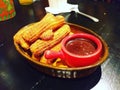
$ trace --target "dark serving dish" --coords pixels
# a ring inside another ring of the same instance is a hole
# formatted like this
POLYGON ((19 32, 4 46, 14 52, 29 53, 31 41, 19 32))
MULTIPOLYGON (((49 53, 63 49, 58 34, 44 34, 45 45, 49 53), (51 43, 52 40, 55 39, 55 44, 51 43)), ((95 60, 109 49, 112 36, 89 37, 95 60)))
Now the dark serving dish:
MULTIPOLYGON (((42 63, 33 59, 29 53, 21 48, 20 45, 18 45, 14 40, 14 44, 16 49, 20 54, 26 58, 27 58, 26 60, 34 67, 38 70, 46 74, 50 75, 54 77, 67 78, 79 78, 87 76, 93 73, 97 68, 98 67, 104 62, 106 61, 109 54, 108 46, 106 42, 97 34, 91 30, 87 28, 74 24, 70 23, 68 23, 70 26, 72 34, 73 33, 82 33, 80 32, 84 33, 83 32, 91 34, 95 36, 101 40, 103 46, 102 51, 102 55, 100 59, 95 63, 91 65, 82 67, 73 68, 67 67, 68 68, 60 67, 55 67, 49 64, 42 63)), ((24 27, 19 30, 19 31, 23 29, 24 28, 26 28, 30 26, 28 25, 24 27)), ((31 23, 30 25, 32 25, 31 23)))

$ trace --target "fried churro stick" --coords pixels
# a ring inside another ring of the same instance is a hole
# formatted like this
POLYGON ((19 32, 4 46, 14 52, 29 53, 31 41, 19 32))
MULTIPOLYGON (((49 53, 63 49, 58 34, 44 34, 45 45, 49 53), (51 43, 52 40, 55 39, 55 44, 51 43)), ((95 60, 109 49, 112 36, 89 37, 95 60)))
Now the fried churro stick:
MULTIPOLYGON (((65 21, 62 15, 61 18, 62 20, 58 20, 53 14, 49 13, 47 13, 45 17, 40 21, 39 22, 34 24, 27 28, 27 30, 23 33, 23 37, 27 42, 32 43, 37 40, 42 33, 47 30, 50 29, 54 30, 55 29, 59 27, 64 24, 65 21)), ((58 18, 60 19, 60 17, 58 18)))
POLYGON ((29 45, 22 37, 22 35, 26 29, 25 28, 27 27, 22 28, 19 32, 18 32, 15 34, 13 38, 16 43, 20 44, 20 46, 26 50, 28 50, 30 46, 29 45))
MULTIPOLYGON (((48 40, 52 39, 54 35, 53 36, 53 31, 55 30, 50 29, 48 30, 47 30, 40 35, 40 38, 43 40, 48 40)), ((62 21, 63 23, 64 21, 64 17, 60 15, 57 15, 56 17, 57 21, 62 22, 58 24, 60 25, 56 26, 59 27, 63 25, 62 21)))
POLYGON ((51 29, 44 32, 40 35, 40 39, 45 40, 49 40, 53 38, 54 34, 52 30, 51 29))
POLYGON ((37 57, 36 58, 40 56, 44 51, 51 48, 58 43, 67 35, 70 33, 70 29, 69 25, 66 24, 62 26, 62 27, 57 30, 56 31, 54 34, 54 36, 52 40, 45 41, 43 40, 38 39, 38 40, 33 43, 30 47, 31 52, 33 53, 33 57, 37 57))
POLYGON ((20 43, 20 37, 21 39, 23 32, 24 34, 24 31, 26 30, 22 29, 20 31, 15 34, 13 38, 16 43, 20 43))

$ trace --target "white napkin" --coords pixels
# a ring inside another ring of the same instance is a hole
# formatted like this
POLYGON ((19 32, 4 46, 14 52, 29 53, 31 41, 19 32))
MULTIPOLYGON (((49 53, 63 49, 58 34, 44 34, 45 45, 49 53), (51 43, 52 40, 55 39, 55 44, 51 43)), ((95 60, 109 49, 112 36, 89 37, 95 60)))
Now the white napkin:
POLYGON ((49 7, 45 7, 46 12, 49 12, 55 14, 63 13, 67 12, 71 12, 72 10, 72 8, 78 8, 78 5, 73 5, 65 3, 67 4, 65 5, 57 8, 49 7))

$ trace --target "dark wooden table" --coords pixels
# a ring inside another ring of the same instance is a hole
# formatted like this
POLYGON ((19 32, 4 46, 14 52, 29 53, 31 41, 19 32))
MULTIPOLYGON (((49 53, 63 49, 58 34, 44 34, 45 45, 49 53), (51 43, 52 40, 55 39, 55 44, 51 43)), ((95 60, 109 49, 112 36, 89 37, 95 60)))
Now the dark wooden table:
POLYGON ((2 22, 0 22, 0 90, 91 90, 119 90, 120 86, 120 1, 118 0, 114 0, 110 2, 109 2, 102 0, 92 0, 88 2, 84 2, 87 0, 81 0, 79 3, 79 10, 86 13, 96 17, 100 20, 98 23, 94 22, 91 20, 74 12, 66 13, 61 13, 66 19, 67 22, 69 22, 77 24, 88 28, 92 30, 101 36, 107 43, 109 47, 109 56, 106 62, 105 62, 92 74, 88 76, 83 78, 73 79, 65 79, 52 77, 44 74, 45 73, 40 72, 34 68, 27 62, 25 58, 18 53, 15 48, 13 42, 13 36, 19 29, 28 24, 34 22, 38 21, 42 19, 46 13, 44 9, 48 4, 46 3, 45 5, 45 0, 41 0, 36 2, 32 5, 24 6, 19 5, 18 1, 14 0, 16 12, 16 16, 13 18, 9 20, 2 22))

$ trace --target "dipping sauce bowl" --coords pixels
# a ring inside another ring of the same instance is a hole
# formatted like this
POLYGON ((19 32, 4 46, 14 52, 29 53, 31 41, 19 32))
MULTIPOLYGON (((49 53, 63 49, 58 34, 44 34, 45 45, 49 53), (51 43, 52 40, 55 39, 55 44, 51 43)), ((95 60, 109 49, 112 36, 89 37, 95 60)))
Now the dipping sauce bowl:
POLYGON ((64 38, 61 43, 61 50, 58 52, 50 50, 46 50, 44 54, 45 58, 48 60, 58 58, 62 58, 60 59, 70 67, 79 67, 88 66, 95 63, 100 59, 102 51, 102 44, 100 40, 95 36, 90 34, 84 33, 79 33, 71 35, 70 35, 64 38))

